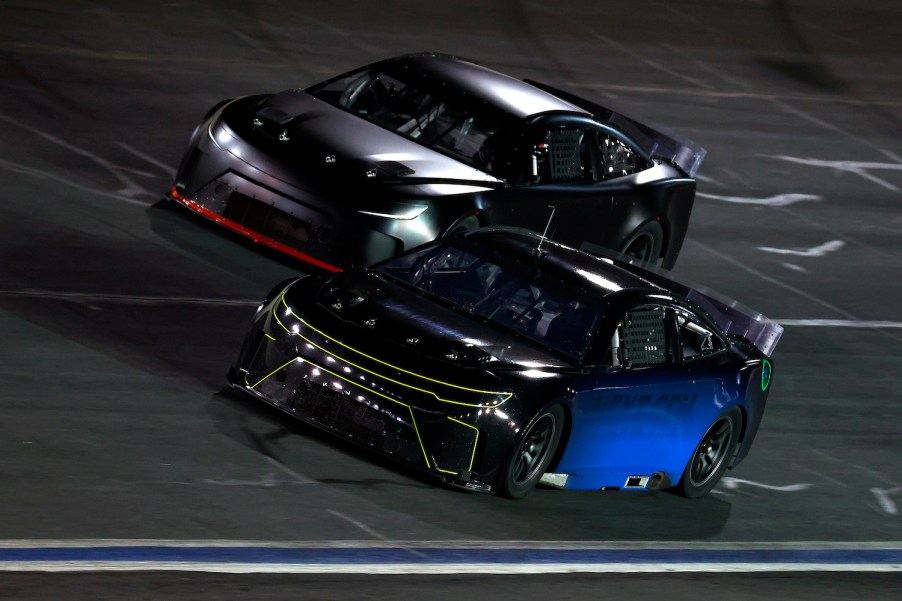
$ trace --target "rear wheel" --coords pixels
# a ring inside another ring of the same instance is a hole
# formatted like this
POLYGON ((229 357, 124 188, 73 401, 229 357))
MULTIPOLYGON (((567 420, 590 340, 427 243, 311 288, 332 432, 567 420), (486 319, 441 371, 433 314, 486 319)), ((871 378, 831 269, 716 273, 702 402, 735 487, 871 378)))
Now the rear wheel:
POLYGON ((623 247, 621 252, 626 256, 631 263, 643 263, 658 266, 661 262, 661 251, 663 232, 660 224, 652 221, 638 228, 629 238, 623 247))
POLYGON ((560 405, 555 405, 544 410, 535 418, 521 438, 504 468, 501 479, 500 492, 503 496, 513 499, 523 498, 535 487, 548 467, 554 455, 563 431, 564 421, 564 411, 560 405))
POLYGON ((689 498, 697 498, 708 494, 720 480, 738 444, 742 425, 742 415, 738 408, 733 407, 722 415, 709 427, 696 448, 689 463, 686 467, 679 483, 675 488, 675 492, 689 498))

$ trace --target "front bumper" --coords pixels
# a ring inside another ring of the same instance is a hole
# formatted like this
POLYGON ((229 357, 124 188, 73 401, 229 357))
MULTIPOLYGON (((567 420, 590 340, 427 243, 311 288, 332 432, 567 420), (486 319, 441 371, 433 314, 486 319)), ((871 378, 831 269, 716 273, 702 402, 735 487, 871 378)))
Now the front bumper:
POLYGON ((360 193, 346 194, 322 182, 308 190, 291 183, 297 177, 275 163, 273 159, 236 135, 222 123, 218 113, 197 128, 182 159, 176 179, 167 196, 193 211, 243 236, 287 255, 330 271, 339 271, 346 267, 371 264, 394 255, 410 246, 435 237, 434 229, 420 219, 404 221, 360 215, 351 201, 367 197, 360 193))
POLYGON ((183 196, 174 185, 166 196, 171 200, 175 201, 195 212, 218 224, 251 240, 255 243, 259 243, 282 253, 328 271, 336 272, 341 271, 340 267, 317 258, 299 249, 307 247, 306 240, 308 236, 309 225, 284 214, 278 215, 272 220, 275 225, 269 229, 265 228, 254 229, 246 224, 232 219, 202 203, 183 196), (303 232, 303 236, 297 235, 292 235, 292 232, 303 232))

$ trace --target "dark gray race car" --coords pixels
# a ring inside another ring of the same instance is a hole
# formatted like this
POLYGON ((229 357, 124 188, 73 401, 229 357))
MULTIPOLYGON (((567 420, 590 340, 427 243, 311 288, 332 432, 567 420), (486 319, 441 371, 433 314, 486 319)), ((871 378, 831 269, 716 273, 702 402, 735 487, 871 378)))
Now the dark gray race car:
POLYGON ((168 197, 225 226, 270 247, 329 270, 365 266, 441 236, 491 225, 516 226, 542 232, 554 239, 585 250, 614 249, 640 261, 672 267, 685 237, 695 193, 694 175, 706 152, 691 142, 646 126, 605 108, 536 82, 518 80, 462 59, 440 54, 411 54, 374 63, 308 88, 223 101, 212 109, 194 133, 168 197))

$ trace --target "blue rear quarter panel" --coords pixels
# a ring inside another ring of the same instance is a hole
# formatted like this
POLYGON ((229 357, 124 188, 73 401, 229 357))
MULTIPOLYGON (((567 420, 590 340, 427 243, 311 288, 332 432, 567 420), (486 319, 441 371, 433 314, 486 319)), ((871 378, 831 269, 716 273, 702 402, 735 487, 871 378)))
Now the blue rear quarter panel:
POLYGON ((649 476, 655 472, 665 472, 673 485, 677 483, 695 448, 709 426, 730 406, 739 406, 745 418, 750 412, 746 396, 750 378, 761 370, 756 365, 738 364, 736 357, 725 357, 717 361, 703 360, 696 362, 615 371, 599 374, 594 388, 575 393, 571 401, 572 426, 567 446, 554 472, 570 474, 566 489, 596 489, 604 487, 624 487, 627 476, 642 475, 649 476))

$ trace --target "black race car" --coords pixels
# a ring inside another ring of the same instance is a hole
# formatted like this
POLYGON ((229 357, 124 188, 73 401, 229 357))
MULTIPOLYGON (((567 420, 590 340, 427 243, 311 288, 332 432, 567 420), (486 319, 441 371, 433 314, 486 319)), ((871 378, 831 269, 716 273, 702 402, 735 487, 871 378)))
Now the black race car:
POLYGON ((230 384, 309 423, 438 476, 449 484, 521 498, 541 480, 556 487, 579 489, 652 489, 672 487, 685 496, 702 496, 712 489, 726 468, 736 465, 749 452, 764 411, 774 367, 769 357, 783 328, 749 311, 620 260, 589 255, 529 233, 487 228, 457 236, 442 238, 367 269, 309 276, 280 284, 264 300, 228 378, 230 384))
POLYGON ((168 197, 224 226, 285 253, 333 271, 352 266, 365 266, 444 235, 491 225, 526 227, 575 247, 592 251, 604 247, 668 268, 674 264, 686 234, 695 193, 695 173, 706 152, 693 143, 648 127, 596 104, 536 82, 518 80, 462 59, 440 54, 411 54, 374 63, 305 89, 231 99, 214 106, 194 132, 168 197))

